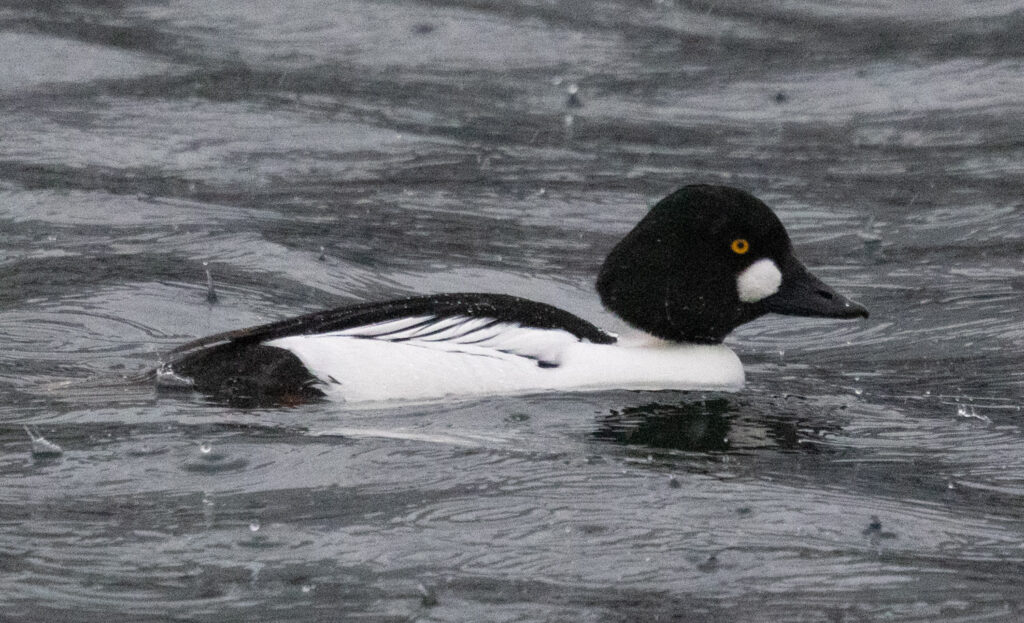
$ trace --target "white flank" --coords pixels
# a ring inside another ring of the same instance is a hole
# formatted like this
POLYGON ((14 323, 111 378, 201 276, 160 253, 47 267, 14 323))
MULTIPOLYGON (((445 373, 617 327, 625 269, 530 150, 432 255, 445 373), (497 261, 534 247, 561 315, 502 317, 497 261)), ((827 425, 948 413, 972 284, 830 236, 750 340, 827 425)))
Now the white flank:
POLYGON ((755 303, 776 293, 781 285, 782 281, 782 275, 775 262, 766 257, 755 262, 741 272, 737 279, 737 288, 740 301, 747 303, 755 303))
POLYGON ((266 343, 293 352, 320 382, 328 397, 346 402, 431 400, 449 397, 607 389, 656 390, 739 390, 745 381, 742 366, 735 354, 724 345, 695 345, 658 342, 633 346, 593 344, 581 341, 566 331, 531 328, 479 318, 419 318, 354 328, 329 334, 288 336, 266 343))

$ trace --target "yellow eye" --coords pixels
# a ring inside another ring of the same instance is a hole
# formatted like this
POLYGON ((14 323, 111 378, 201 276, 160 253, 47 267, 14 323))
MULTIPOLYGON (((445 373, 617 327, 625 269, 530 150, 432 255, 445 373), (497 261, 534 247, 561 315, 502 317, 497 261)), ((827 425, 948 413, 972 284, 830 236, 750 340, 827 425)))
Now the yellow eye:
POLYGON ((745 239, 740 238, 732 241, 731 245, 731 249, 734 253, 742 255, 748 252, 750 247, 749 242, 745 239))

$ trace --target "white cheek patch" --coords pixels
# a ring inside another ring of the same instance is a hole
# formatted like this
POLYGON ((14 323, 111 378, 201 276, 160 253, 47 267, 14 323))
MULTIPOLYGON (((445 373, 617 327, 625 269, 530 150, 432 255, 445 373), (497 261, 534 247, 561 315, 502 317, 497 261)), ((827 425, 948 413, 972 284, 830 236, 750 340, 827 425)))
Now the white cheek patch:
POLYGON ((778 267, 771 259, 764 258, 756 261, 739 274, 737 278, 737 288, 740 301, 747 303, 755 303, 776 293, 781 285, 782 281, 782 275, 778 267))

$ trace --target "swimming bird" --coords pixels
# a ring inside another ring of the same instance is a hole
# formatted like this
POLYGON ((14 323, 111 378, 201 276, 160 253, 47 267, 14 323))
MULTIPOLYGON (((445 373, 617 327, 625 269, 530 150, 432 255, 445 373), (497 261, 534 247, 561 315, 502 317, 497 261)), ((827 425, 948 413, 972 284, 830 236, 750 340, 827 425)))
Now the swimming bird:
POLYGON ((291 404, 325 398, 348 402, 443 399, 448 397, 612 389, 739 391, 744 383, 743 367, 736 354, 721 342, 735 327, 769 313, 846 319, 869 316, 865 307, 842 296, 809 272, 795 256, 785 227, 768 206, 748 192, 727 186, 687 185, 660 200, 609 253, 598 275, 596 289, 604 306, 636 330, 639 338, 622 339, 567 311, 539 302, 495 293, 447 293, 341 307, 202 338, 174 349, 170 360, 156 371, 157 385, 189 388, 231 403, 245 405, 291 404))

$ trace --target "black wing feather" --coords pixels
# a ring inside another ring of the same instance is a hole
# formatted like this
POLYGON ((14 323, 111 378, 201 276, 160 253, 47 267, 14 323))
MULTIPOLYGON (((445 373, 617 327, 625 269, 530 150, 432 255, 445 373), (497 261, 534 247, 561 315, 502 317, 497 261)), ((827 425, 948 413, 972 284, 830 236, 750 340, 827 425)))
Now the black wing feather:
POLYGON ((353 305, 306 314, 263 325, 211 335, 185 344, 172 350, 170 354, 181 354, 221 343, 254 344, 289 336, 315 334, 341 330, 413 316, 427 316, 442 317, 458 315, 474 318, 483 317, 505 322, 514 322, 526 327, 564 330, 581 339, 600 344, 615 343, 615 337, 592 324, 566 311, 550 305, 508 295, 483 293, 449 293, 353 305))

